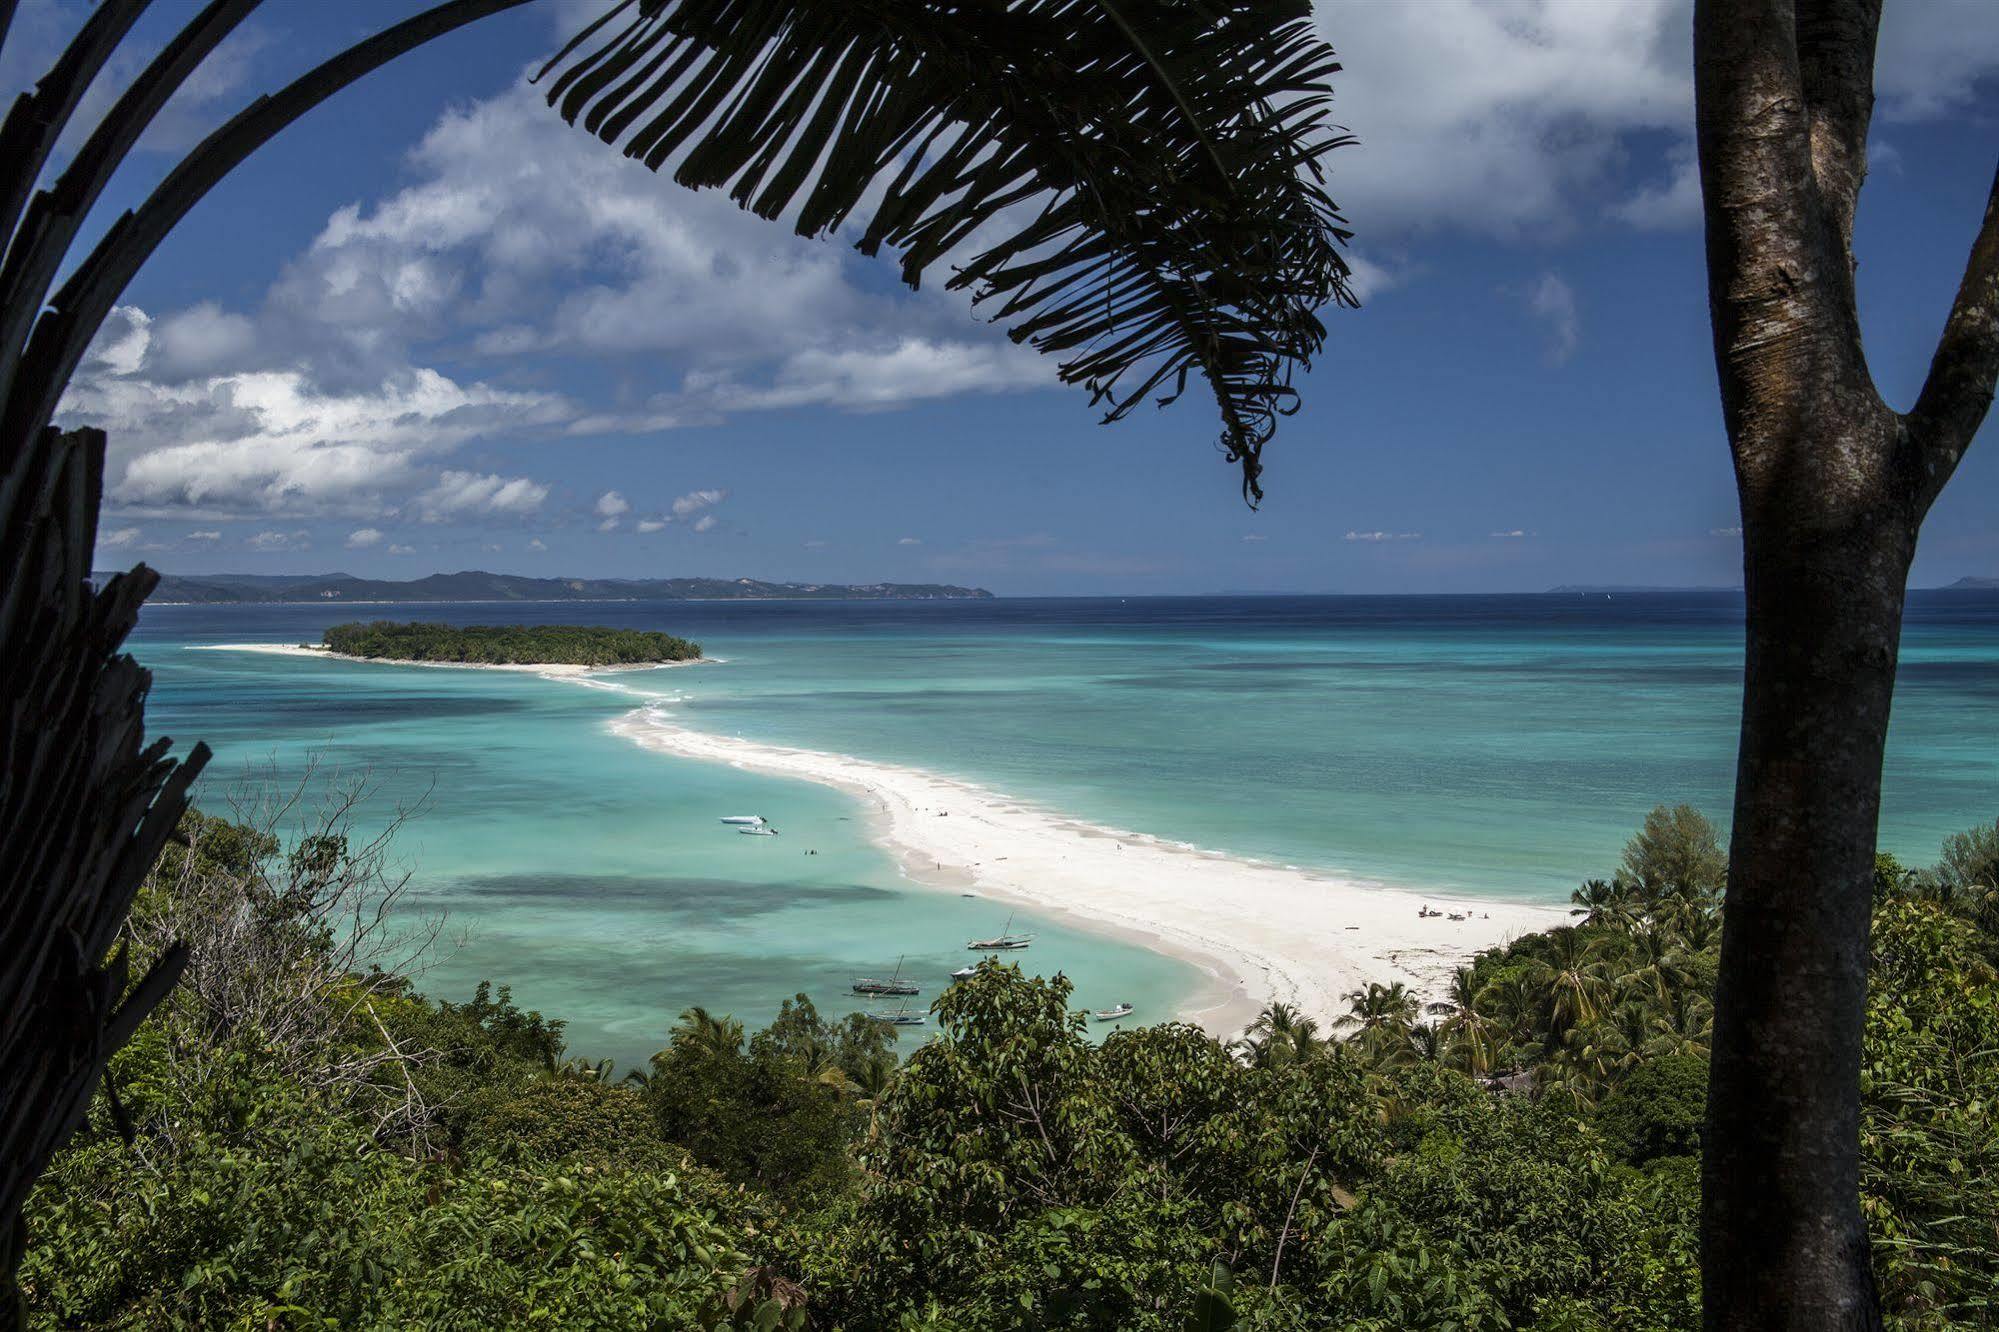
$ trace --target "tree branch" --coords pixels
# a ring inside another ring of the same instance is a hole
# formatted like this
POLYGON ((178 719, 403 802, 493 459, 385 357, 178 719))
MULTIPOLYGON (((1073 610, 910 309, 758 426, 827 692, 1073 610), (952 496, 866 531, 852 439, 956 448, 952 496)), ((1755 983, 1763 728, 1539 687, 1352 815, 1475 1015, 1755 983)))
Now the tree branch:
POLYGON ((0 400, 8 393, 29 331, 64 255, 105 185, 164 104, 223 39, 241 23, 262 0, 212 0, 203 12, 183 27, 129 87, 98 124, 76 156, 50 189, 37 194, 8 246, 4 269, 0 269, 0 400))
POLYGON ((1949 479, 1992 403, 1999 372, 1999 174, 1997 170, 1979 233, 1973 243, 1962 280, 1918 400, 1907 418, 1907 441, 1917 470, 1916 483, 1921 509, 1926 510, 1949 479))
POLYGON ((0 238, 11 237, 28 196, 82 96, 120 42, 148 6, 151 0, 107 0, 93 9, 63 53, 38 82, 33 93, 24 93, 17 99, 0 130, 0 161, 8 165, 0 177, 0 238))
POLYGON ((210 135, 183 159, 138 210, 120 218, 51 302, 52 309, 38 320, 15 386, 34 386, 9 395, 0 429, 9 438, 29 437, 37 426, 50 420, 71 375, 118 295, 171 230, 221 179, 270 139, 343 88, 404 53, 467 24, 528 2, 524 0, 448 0, 339 53, 277 93, 258 99, 210 135))
POLYGON ((0 0, 0 48, 3 48, 17 7, 17 0, 0 0))

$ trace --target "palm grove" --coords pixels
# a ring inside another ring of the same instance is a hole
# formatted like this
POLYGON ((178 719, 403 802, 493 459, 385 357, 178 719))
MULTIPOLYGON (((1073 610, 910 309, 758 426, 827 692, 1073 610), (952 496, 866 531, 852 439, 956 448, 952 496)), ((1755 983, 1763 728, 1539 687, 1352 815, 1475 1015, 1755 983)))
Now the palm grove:
MULTIPOLYGON (((1701 1236, 1710 1327, 1874 1326, 1880 1322, 1861 1201, 1875 816, 1904 580, 1921 520, 1982 421, 1999 367, 1999 191, 1988 211, 1922 395, 1909 414, 1882 405, 1861 357, 1852 290, 1851 222, 1864 165, 1879 0, 1698 0, 1695 20, 1698 123, 1717 361, 1744 509, 1749 626, 1742 751, 1717 983, 1701 1236)), ((1252 501, 1262 495, 1262 452, 1296 396, 1289 376, 1323 344, 1317 307, 1347 301, 1344 225, 1320 183, 1320 159, 1334 146, 1324 82, 1337 69, 1299 2, 1260 0, 1213 5, 805 3, 801 0, 626 0, 557 56, 549 91, 559 113, 689 187, 727 187, 740 204, 813 235, 852 225, 865 252, 892 247, 909 282, 949 257, 952 279, 1119 416, 1147 397, 1205 380, 1223 417, 1220 445, 1252 501)), ((349 48, 221 126, 54 285, 99 193, 155 114, 259 1, 213 0, 145 67, 94 125, 72 124, 87 91, 147 4, 105 0, 0 129, 8 150, 0 174, 0 420, 6 769, 0 793, 0 869, 9 887, 0 958, 0 1271, 19 1262, 26 1193, 93 1104, 106 1061, 166 997, 193 954, 184 946, 135 950, 125 920, 143 878, 173 834, 208 751, 198 745, 178 764, 142 730, 146 674, 117 652, 156 576, 142 567, 96 591, 88 582, 102 480, 104 437, 50 426, 64 387, 109 308, 158 243, 218 180, 298 117, 398 54, 522 0, 452 0, 349 48), (67 130, 83 145, 36 191, 67 130)), ((1599 1000, 1574 966, 1568 996, 1543 1042, 1595 1026, 1599 1000)), ((1232 1263, 1201 1294, 1209 1311, 1241 1296, 1232 1263)), ((1306 1155, 1366 1163, 1365 1145, 1326 1139, 1306 1155)), ((1286 1215, 1317 1205, 1301 1175, 1286 1215)))

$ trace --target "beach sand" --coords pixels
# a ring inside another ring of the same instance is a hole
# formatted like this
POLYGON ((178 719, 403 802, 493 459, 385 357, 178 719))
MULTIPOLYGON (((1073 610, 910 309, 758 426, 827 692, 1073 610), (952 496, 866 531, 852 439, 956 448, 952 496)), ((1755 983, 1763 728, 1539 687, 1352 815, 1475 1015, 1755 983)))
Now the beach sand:
POLYGON ((337 653, 325 648, 298 644, 274 643, 224 643, 189 645, 189 650, 247 652, 385 665, 521 672, 553 677, 569 677, 648 670, 702 664, 711 659, 701 658, 682 661, 603 666, 568 664, 483 663, 432 661, 409 661, 384 658, 369 658, 337 653))
POLYGON ((1565 907, 1427 895, 1218 853, 1083 823, 973 785, 914 769, 688 730, 643 707, 612 723, 613 731, 657 751, 840 787, 860 797, 876 814, 876 832, 912 880, 930 886, 979 893, 1040 912, 1059 913, 1080 927, 1108 931, 1188 961, 1209 975, 1210 985, 1178 1015, 1224 1037, 1238 1034, 1269 1002, 1282 1001, 1327 1025, 1349 1009, 1344 994, 1372 982, 1401 981, 1426 1001, 1444 997, 1454 970, 1480 950, 1569 921, 1565 907), (1417 914, 1424 905, 1464 919, 1417 914))

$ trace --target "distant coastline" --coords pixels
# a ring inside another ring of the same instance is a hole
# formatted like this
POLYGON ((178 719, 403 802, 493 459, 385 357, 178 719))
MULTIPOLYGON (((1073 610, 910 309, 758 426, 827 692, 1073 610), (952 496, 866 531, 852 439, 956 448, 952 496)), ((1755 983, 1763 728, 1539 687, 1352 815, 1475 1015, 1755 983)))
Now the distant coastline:
POLYGON ((660 600, 715 601, 748 600, 985 600, 994 595, 986 589, 946 584, 908 583, 838 584, 714 578, 622 579, 540 578, 473 570, 402 581, 358 578, 344 573, 313 575, 164 575, 150 600, 154 604, 205 605, 228 604, 365 604, 549 602, 554 603, 660 600))

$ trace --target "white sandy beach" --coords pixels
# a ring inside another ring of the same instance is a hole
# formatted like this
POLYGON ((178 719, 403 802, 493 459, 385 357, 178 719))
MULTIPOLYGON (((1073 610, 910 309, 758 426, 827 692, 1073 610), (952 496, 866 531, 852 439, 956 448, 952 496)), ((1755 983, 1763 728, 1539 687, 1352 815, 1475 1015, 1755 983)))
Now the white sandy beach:
POLYGON ((552 677, 571 677, 648 670, 702 664, 710 659, 702 658, 680 661, 592 667, 574 664, 478 663, 434 661, 411 661, 353 656, 310 645, 266 642, 189 645, 189 650, 246 652, 389 665, 468 670, 486 670, 520 672, 552 677))
POLYGON ((643 707, 612 723, 616 733, 660 751, 840 787, 861 796, 881 816, 877 831, 913 880, 1069 916, 1080 926, 1112 931, 1192 962, 1213 977, 1213 986, 1180 1015, 1220 1035, 1235 1035, 1267 1002, 1282 1001, 1327 1024, 1348 1010, 1343 995, 1372 981, 1401 981, 1427 1000, 1443 996, 1454 969, 1477 951, 1568 921, 1564 907, 1428 896, 1173 844, 1153 837, 1094 827, 963 782, 893 765, 697 732, 643 707), (1423 905, 1467 918, 1418 917, 1423 905))

